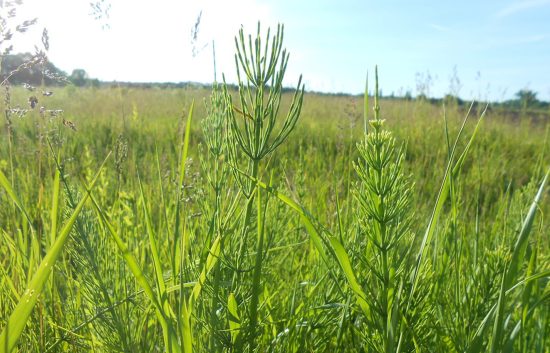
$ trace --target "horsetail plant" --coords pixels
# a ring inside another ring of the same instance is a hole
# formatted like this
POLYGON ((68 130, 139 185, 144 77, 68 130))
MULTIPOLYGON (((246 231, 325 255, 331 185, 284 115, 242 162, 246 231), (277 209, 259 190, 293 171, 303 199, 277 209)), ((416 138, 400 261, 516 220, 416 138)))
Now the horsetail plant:
POLYGON ((247 178, 242 175, 238 169, 241 164, 241 156, 246 162, 246 174, 254 180, 258 179, 260 171, 260 163, 279 146, 284 142, 297 123, 301 110, 303 100, 304 86, 300 77, 287 114, 280 123, 279 113, 283 88, 283 80, 290 55, 283 48, 283 38, 284 26, 278 25, 273 39, 268 28, 265 43, 262 43, 260 22, 258 23, 256 39, 249 35, 246 41, 242 27, 235 39, 236 50, 235 61, 237 73, 239 107, 235 106, 227 84, 223 84, 229 124, 228 135, 229 157, 231 164, 235 167, 233 173, 242 193, 246 198, 246 207, 243 215, 236 261, 236 270, 233 280, 233 287, 240 281, 248 243, 248 237, 253 225, 252 219, 254 200, 258 199, 256 219, 257 233, 255 256, 252 266, 252 284, 248 309, 247 343, 250 350, 254 349, 257 331, 259 298, 262 292, 260 282, 265 251, 263 215, 267 199, 260 199, 260 188, 247 178))
POLYGON ((358 263, 366 265, 366 277, 358 279, 367 294, 370 309, 365 319, 370 329, 364 336, 367 346, 377 352, 396 352, 403 312, 402 303, 408 280, 407 261, 412 250, 413 235, 410 228, 411 216, 410 208, 412 184, 402 171, 404 154, 403 149, 396 146, 396 141, 389 131, 384 129, 384 121, 380 116, 380 108, 378 100, 378 74, 376 71, 374 106, 374 117, 370 122, 364 138, 357 146, 360 158, 358 162, 354 164, 359 180, 352 192, 358 204, 355 213, 355 220, 358 231, 357 246, 353 249, 352 256, 358 263))
MULTIPOLYGON (((224 91, 230 128, 228 134, 230 142, 229 157, 234 166, 240 165, 239 155, 244 154, 248 162, 246 172, 255 179, 258 175, 260 162, 282 144, 294 128, 299 117, 303 100, 304 86, 300 77, 288 111, 280 127, 276 130, 276 125, 279 119, 279 111, 283 88, 283 80, 289 58, 289 54, 282 47, 284 26, 278 25, 276 35, 271 39, 268 28, 266 42, 263 48, 260 33, 260 25, 258 22, 257 35, 253 45, 252 36, 248 35, 248 47, 241 27, 239 36, 235 38, 236 51, 235 58, 235 63, 237 71, 239 107, 235 106, 226 84, 224 84, 224 91), (241 70, 244 74, 244 80, 242 75, 241 70)), ((239 173, 235 171, 234 176, 241 186, 241 190, 250 200, 255 187, 250 181, 239 173)))
MULTIPOLYGON (((227 220, 226 214, 232 215, 235 208, 234 203, 229 207, 232 211, 224 208, 224 199, 229 197, 223 192, 230 192, 228 185, 229 168, 225 159, 227 152, 227 109, 225 105, 224 96, 217 82, 214 82, 209 102, 205 102, 207 114, 201 122, 202 129, 207 151, 205 156, 200 158, 202 168, 212 192, 213 202, 209 199, 204 203, 203 208, 208 219, 207 234, 207 242, 214 237, 220 238, 220 253, 223 257, 224 247, 224 237, 227 220)), ((209 348, 211 352, 220 351, 221 347, 217 333, 221 331, 220 323, 217 313, 222 302, 221 285, 222 274, 221 263, 217 262, 213 270, 211 299, 209 303, 210 307, 209 327, 210 333, 209 348)))

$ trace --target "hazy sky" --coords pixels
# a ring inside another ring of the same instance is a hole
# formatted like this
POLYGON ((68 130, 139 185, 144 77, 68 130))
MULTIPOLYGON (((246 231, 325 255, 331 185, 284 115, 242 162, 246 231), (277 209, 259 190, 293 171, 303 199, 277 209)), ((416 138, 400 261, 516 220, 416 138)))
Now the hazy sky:
POLYGON ((48 28, 50 35, 50 60, 68 73, 75 68, 84 68, 90 76, 105 80, 136 81, 190 81, 211 82, 213 78, 212 51, 211 42, 215 40, 218 73, 224 72, 230 80, 234 78, 234 37, 241 25, 249 32, 255 32, 258 19, 262 22, 262 27, 273 26, 280 22, 285 24, 285 45, 291 54, 286 83, 291 86, 302 72, 308 90, 357 93, 362 92, 367 71, 372 72, 375 64, 379 65, 381 85, 384 94, 402 94, 408 90, 415 96, 418 82, 426 82, 426 76, 432 76, 429 96, 441 96, 450 91, 450 82, 455 66, 461 87, 459 95, 464 98, 477 97, 495 99, 509 98, 520 89, 527 88, 538 92, 540 98, 550 101, 550 0, 458 1, 434 0, 410 1, 309 1, 288 0, 278 1, 250 0, 223 1, 129 0, 104 0, 111 5, 108 20, 94 20, 89 0, 26 0, 21 15, 40 17, 37 31, 19 38, 22 48, 39 39, 42 27, 48 28), (191 30, 201 10, 202 14, 197 43, 198 55, 192 56, 191 30))

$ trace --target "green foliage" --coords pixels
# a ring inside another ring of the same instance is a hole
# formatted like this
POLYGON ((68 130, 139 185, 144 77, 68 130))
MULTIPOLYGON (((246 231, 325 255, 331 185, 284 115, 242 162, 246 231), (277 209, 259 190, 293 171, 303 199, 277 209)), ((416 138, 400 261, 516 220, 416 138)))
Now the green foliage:
MULTIPOLYGON (((544 218, 550 211, 547 185, 550 144, 550 126, 547 119, 517 121, 504 110, 451 104, 443 114, 440 106, 417 101, 375 98, 372 119, 368 97, 333 96, 304 93, 301 84, 292 93, 281 89, 288 56, 282 47, 282 27, 270 38, 237 36, 238 87, 214 84, 211 92, 203 88, 147 89, 138 87, 52 88, 54 95, 41 99, 47 107, 63 106, 65 113, 41 115, 36 109, 10 121, 10 139, 0 138, 0 351, 43 352, 162 352, 529 352, 543 353, 550 345, 549 287, 550 273, 550 234, 544 218), (111 150, 116 156, 99 167, 111 150)), ((27 105, 28 92, 22 88, 11 90, 11 107, 27 105)))
POLYGON ((537 99, 537 93, 527 89, 522 89, 515 94, 518 100, 520 101, 522 108, 527 109, 525 108, 530 108, 539 103, 537 99))
POLYGON ((86 85, 89 80, 88 76, 85 70, 81 69, 74 69, 69 77, 69 81, 73 83, 76 86, 81 87, 85 85, 86 85))
POLYGON ((60 84, 60 82, 54 78, 55 76, 60 77, 66 74, 53 64, 38 55, 33 55, 29 53, 22 53, 20 54, 2 56, 1 73, 1 77, 6 78, 13 72, 9 80, 12 85, 16 85, 27 84, 37 86, 41 86, 43 79, 45 84, 49 86, 60 84), (48 72, 45 76, 44 72, 48 72))
POLYGON ((523 111, 524 113, 528 111, 542 111, 547 110, 550 105, 549 102, 539 100, 537 97, 537 92, 527 89, 522 89, 515 93, 516 99, 513 99, 505 101, 500 104, 510 109, 514 109, 523 111))
MULTIPOLYGON (((360 182, 355 186, 354 191, 358 204, 354 219, 358 232, 352 244, 348 245, 354 253, 353 257, 357 263, 354 270, 367 276, 362 279, 363 286, 369 294, 371 310, 367 313, 366 322, 369 333, 365 335, 366 345, 380 352, 396 352, 401 331, 400 325, 404 321, 406 292, 412 286, 409 282, 411 278, 410 260, 414 238, 410 232, 411 216, 409 211, 411 200, 411 184, 404 175, 402 170, 403 152, 396 145, 395 140, 388 131, 383 128, 384 120, 379 117, 378 89, 375 90, 374 119, 370 121, 370 127, 363 141, 357 145, 360 158, 354 165, 360 182)), ((379 80, 376 76, 376 88, 379 80)))

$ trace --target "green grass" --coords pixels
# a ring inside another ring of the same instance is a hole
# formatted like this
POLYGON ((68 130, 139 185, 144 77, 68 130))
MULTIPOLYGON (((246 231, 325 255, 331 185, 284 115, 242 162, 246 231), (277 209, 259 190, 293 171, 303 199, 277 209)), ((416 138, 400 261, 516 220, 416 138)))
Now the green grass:
MULTIPOLYGON (((311 94, 281 93, 278 72, 283 73, 282 29, 268 41, 240 38, 241 93, 214 84, 212 92, 202 89, 60 88, 42 102, 49 109, 64 108, 63 118, 75 124, 75 132, 59 117, 42 117, 34 110, 22 118, 13 118, 13 139, 0 138, 0 352, 124 351, 129 352, 550 352, 550 231, 545 217, 550 211, 546 181, 550 164, 550 119, 511 118, 507 112, 474 105, 469 113, 467 107, 433 105, 428 102, 311 94), (262 57, 278 59, 280 64, 270 66, 262 57)), ((26 92, 16 88, 11 91, 11 106, 26 105, 26 92)))

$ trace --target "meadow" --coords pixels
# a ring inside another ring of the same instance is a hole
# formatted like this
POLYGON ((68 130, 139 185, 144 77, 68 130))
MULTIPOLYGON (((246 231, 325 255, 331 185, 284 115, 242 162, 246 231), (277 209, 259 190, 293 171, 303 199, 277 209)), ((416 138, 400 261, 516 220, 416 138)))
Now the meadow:
POLYGON ((544 112, 535 119, 527 113, 514 113, 484 105, 433 104, 425 100, 386 99, 377 97, 378 77, 370 79, 371 96, 328 95, 281 90, 286 57, 277 33, 269 45, 249 48, 243 38, 239 51, 240 91, 216 82, 211 88, 160 89, 117 86, 97 88, 52 87, 53 96, 39 97, 39 105, 18 117, 17 107, 27 107, 29 91, 12 86, 4 103, 6 125, 0 143, 0 352, 487 352, 550 352, 550 244, 548 175, 550 163, 550 114, 544 112))

